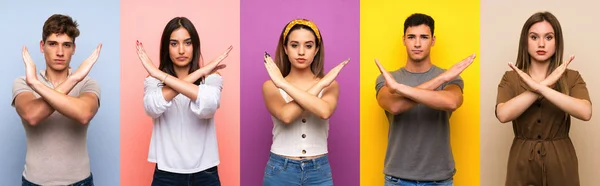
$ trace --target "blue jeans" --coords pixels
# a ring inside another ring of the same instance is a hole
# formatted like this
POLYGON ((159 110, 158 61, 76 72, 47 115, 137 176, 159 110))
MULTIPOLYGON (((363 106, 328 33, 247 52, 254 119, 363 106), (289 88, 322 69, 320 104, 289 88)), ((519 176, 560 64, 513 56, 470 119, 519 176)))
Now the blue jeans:
POLYGON ((217 166, 195 173, 187 174, 173 173, 165 171, 159 170, 156 165, 151 186, 212 186, 220 186, 220 182, 218 174, 217 166))
POLYGON ((281 186, 288 185, 311 186, 332 186, 333 184, 331 169, 330 165, 328 161, 327 155, 315 159, 297 160, 290 159, 271 153, 265 171, 263 182, 263 186, 281 186))
MULTIPOLYGON (((69 186, 94 186, 93 182, 93 178, 91 173, 90 172, 90 176, 81 181, 68 185, 69 186)), ((27 180, 23 177, 22 178, 22 186, 41 186, 27 180)))
POLYGON ((385 175, 385 186, 453 186, 453 178, 450 178, 446 180, 438 181, 422 181, 406 180, 385 175))

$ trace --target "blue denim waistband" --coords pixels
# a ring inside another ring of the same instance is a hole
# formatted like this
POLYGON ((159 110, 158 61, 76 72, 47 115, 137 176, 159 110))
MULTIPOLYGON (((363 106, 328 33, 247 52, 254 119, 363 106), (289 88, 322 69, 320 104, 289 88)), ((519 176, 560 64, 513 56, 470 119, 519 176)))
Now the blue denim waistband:
POLYGON ((274 163, 281 164, 285 167, 292 166, 297 167, 302 166, 306 168, 313 166, 318 167, 329 164, 327 154, 318 158, 310 159, 299 160, 291 159, 272 153, 270 153, 269 161, 274 163))

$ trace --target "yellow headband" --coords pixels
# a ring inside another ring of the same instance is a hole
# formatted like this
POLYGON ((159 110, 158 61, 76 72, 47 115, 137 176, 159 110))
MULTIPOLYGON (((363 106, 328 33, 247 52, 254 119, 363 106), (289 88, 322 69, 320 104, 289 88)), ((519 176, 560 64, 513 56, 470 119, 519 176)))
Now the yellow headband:
POLYGON ((284 38, 285 39, 289 33, 292 27, 296 25, 304 25, 310 27, 312 30, 316 35, 318 40, 321 41, 321 38, 320 33, 316 25, 311 21, 304 19, 295 19, 288 23, 283 34, 284 38))

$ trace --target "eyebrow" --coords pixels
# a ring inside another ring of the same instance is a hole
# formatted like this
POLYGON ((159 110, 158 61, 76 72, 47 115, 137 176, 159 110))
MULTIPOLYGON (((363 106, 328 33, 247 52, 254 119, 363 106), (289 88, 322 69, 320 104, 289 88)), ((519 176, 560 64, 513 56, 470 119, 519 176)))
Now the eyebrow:
MULTIPOLYGON (((290 43, 294 42, 295 43, 299 43, 301 42, 297 41, 291 40, 293 41, 289 41, 290 43)), ((307 41, 304 43, 315 43, 315 42, 311 40, 312 41, 307 41)))
MULTIPOLYGON (((51 40, 47 40, 46 43, 60 43, 57 41, 51 40)), ((65 42, 61 43, 63 44, 72 44, 75 42, 69 41, 65 42)))
MULTIPOLYGON (((547 32, 549 33, 545 33, 545 35, 552 34, 554 35, 554 32, 547 32)), ((535 32, 531 32, 528 34, 532 34, 541 35, 535 32)))
MULTIPOLYGON (((407 36, 417 36, 417 34, 407 34, 407 36)), ((421 34, 418 36, 431 36, 428 34, 421 34)))
MULTIPOLYGON (((184 41, 188 41, 192 39, 190 38, 186 38, 188 39, 184 39, 184 41)), ((179 41, 175 39, 174 39, 170 39, 170 41, 179 41)))

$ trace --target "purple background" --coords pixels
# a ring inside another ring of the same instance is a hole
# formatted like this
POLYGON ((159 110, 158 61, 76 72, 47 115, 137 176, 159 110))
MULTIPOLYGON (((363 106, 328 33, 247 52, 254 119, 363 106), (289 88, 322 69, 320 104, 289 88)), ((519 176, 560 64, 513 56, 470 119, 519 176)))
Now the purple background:
POLYGON ((340 85, 340 94, 337 109, 330 119, 330 128, 328 142, 329 157, 335 185, 359 185, 359 58, 359 0, 329 0, 325 1, 315 0, 292 1, 276 0, 241 0, 241 94, 241 185, 261 185, 272 142, 272 131, 273 125, 270 114, 266 108, 262 94, 262 84, 269 78, 263 64, 263 57, 264 51, 274 54, 281 32, 286 24, 290 21, 297 18, 304 18, 313 21, 320 29, 325 47, 325 69, 326 73, 337 64, 350 57, 351 61, 342 71, 336 79, 340 85))

